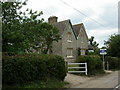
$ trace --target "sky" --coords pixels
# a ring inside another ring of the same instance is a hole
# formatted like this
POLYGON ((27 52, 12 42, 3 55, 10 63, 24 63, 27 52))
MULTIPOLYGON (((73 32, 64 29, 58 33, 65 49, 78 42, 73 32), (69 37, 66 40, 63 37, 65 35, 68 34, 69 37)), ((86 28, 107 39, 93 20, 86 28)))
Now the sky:
POLYGON ((119 0, 28 0, 27 5, 22 8, 23 11, 27 9, 26 8, 32 9, 34 11, 39 11, 37 12, 43 11, 43 15, 40 17, 43 18, 47 22, 49 17, 52 16, 57 16, 58 18, 58 23, 59 21, 63 21, 69 19, 70 19, 72 24, 78 24, 83 23, 85 27, 88 37, 94 36, 95 37, 95 41, 98 43, 100 48, 103 46, 104 46, 104 40, 109 40, 107 39, 111 36, 109 35, 117 34, 118 32, 118 4, 119 0))

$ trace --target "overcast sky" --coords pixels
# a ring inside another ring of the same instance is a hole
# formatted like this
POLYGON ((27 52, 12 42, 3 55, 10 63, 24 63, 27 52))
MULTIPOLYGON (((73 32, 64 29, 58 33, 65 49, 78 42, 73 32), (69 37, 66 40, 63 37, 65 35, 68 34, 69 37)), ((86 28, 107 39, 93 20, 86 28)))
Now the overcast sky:
POLYGON ((70 19, 73 25, 75 24, 84 23, 85 28, 89 38, 92 36, 94 36, 96 41, 100 44, 99 47, 102 47, 104 42, 104 40, 108 40, 109 36, 113 34, 118 33, 118 1, 120 0, 28 0, 27 5, 23 7, 23 11, 24 10, 27 8, 32 9, 34 11, 43 11, 43 15, 41 17, 45 19, 45 22, 51 16, 56 16, 58 17, 58 21, 62 21, 65 20, 70 19))

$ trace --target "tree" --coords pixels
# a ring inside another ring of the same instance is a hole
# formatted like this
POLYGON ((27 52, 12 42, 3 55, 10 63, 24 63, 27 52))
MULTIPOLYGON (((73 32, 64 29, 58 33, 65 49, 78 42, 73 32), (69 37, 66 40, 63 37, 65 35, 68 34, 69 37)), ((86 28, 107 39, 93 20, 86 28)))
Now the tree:
POLYGON ((42 44, 44 48, 46 45, 46 49, 44 49, 44 54, 47 54, 50 49, 51 51, 52 46, 52 42, 55 41, 59 42, 57 41, 60 40, 59 30, 55 27, 47 23, 42 23, 40 26, 41 29, 39 30, 43 33, 39 34, 41 35, 42 43, 42 44))
POLYGON ((24 5, 25 5, 25 1, 24 3, 20 2, 2 2, 2 39, 3 45, 2 43, 3 49, 3 51, 15 51, 13 52, 17 51, 21 51, 20 49, 24 48, 23 47, 22 43, 24 42, 24 35, 21 30, 22 29, 21 26, 20 20, 21 22, 22 18, 17 12, 17 10, 20 10, 23 4, 24 5))
POLYGON ((98 46, 100 44, 95 41, 94 40, 94 36, 90 36, 92 37, 89 39, 90 45, 94 48, 92 49, 96 49, 98 46))
POLYGON ((110 47, 109 46, 110 41, 106 41, 104 40, 105 49, 106 48, 110 47))
POLYGON ((120 57, 120 35, 111 35, 107 42, 110 42, 106 44, 108 45, 108 54, 115 57, 120 57))
POLYGON ((29 48, 37 48, 36 45, 41 44, 40 47, 41 48, 45 47, 46 46, 47 48, 45 53, 47 53, 50 48, 53 41, 58 41, 59 37, 58 32, 59 34, 59 30, 51 25, 48 24, 43 22, 43 19, 40 20, 37 18, 43 14, 42 12, 36 12, 38 11, 33 12, 33 11, 28 9, 24 12, 21 12, 20 10, 24 4, 25 5, 26 5, 26 1, 24 2, 2 2, 2 22, 3 28, 2 26, 3 33, 2 31, 3 42, 2 47, 3 45, 3 51, 6 52, 14 52, 16 53, 25 52, 25 50, 29 50, 29 48))

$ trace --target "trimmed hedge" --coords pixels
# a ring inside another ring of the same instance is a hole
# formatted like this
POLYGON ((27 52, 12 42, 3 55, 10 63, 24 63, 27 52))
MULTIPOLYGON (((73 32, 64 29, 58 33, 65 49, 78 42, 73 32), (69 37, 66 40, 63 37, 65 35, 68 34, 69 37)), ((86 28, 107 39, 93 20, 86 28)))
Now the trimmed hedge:
POLYGON ((66 72, 65 62, 63 58, 59 56, 55 55, 47 55, 31 54, 25 54, 23 55, 8 56, 4 55, 3 54, 2 69, 3 72, 2 73, 3 85, 20 84, 31 82, 38 81, 44 81, 42 80, 46 81, 49 77, 50 79, 50 77, 55 78, 60 80, 64 80, 67 70, 66 72))
POLYGON ((107 61, 109 64, 109 69, 113 69, 120 70, 120 58, 108 56, 105 57, 105 64, 107 69, 107 61))
POLYGON ((87 64, 88 74, 91 75, 101 72, 105 72, 103 70, 102 63, 102 59, 101 61, 100 56, 94 55, 95 56, 91 55, 87 55, 85 56, 78 56, 76 60, 76 62, 82 63, 87 62, 87 64))

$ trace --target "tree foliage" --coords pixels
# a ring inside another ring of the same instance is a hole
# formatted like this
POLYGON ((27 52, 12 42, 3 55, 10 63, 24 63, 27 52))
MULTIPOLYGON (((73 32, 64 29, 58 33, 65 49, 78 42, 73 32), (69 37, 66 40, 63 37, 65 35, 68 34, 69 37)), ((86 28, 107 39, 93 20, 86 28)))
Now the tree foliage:
POLYGON ((108 48, 108 54, 115 57, 120 57, 120 35, 111 35, 108 41, 107 42, 108 47, 107 45, 108 48))
POLYGON ((91 36, 91 38, 89 38, 89 42, 91 46, 95 49, 98 47, 99 43, 98 44, 95 40, 94 42, 94 36, 91 36))
POLYGON ((59 39, 60 40, 59 30, 51 25, 47 23, 43 23, 40 25, 41 29, 40 32, 41 30, 41 35, 42 37, 41 38, 43 42, 42 41, 42 46, 46 46, 46 49, 42 50, 43 53, 47 54, 48 50, 51 50, 52 46, 52 42, 55 41, 57 41, 57 43, 59 39))
POLYGON ((24 12, 20 11, 23 5, 26 5, 26 1, 24 2, 2 2, 2 33, 3 41, 3 51, 12 52, 25 52, 25 50, 29 50, 30 47, 35 48, 36 48, 35 46, 40 44, 40 48, 47 47, 46 52, 47 54, 48 49, 52 48, 51 47, 52 41, 58 41, 59 37, 59 30, 51 25, 50 25, 47 23, 43 22, 43 19, 37 19, 41 17, 38 16, 41 16, 43 14, 41 10, 41 12, 36 12, 38 11, 33 12, 33 11, 28 9, 24 12))
POLYGON ((22 44, 24 40, 24 37, 21 31, 22 28, 21 27, 20 21, 22 17, 19 17, 21 16, 17 14, 17 10, 18 10, 22 7, 22 3, 18 2, 2 2, 2 30, 3 44, 2 43, 3 47, 3 51, 15 51, 21 48, 23 48, 22 44))

